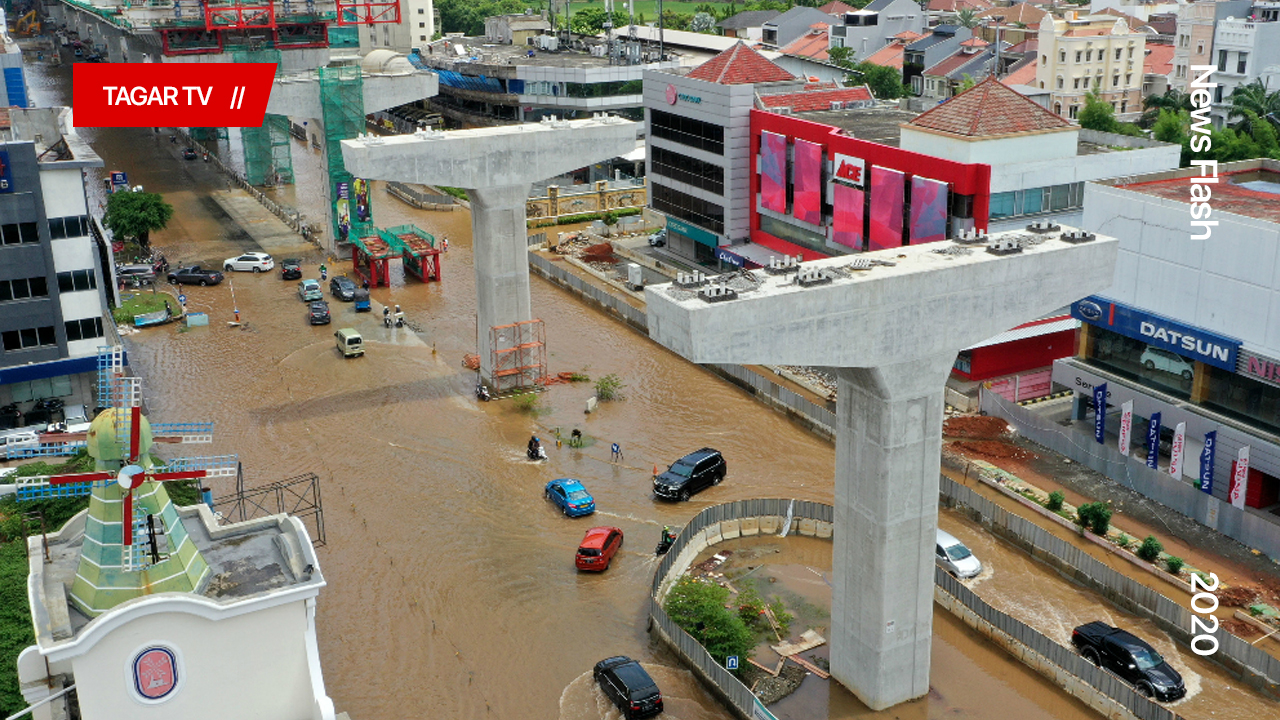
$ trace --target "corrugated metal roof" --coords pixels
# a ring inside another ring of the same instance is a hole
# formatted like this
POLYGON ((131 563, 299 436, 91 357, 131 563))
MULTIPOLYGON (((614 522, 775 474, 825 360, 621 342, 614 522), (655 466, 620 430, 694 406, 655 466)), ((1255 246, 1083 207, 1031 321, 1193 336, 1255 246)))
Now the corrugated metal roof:
POLYGON ((1080 321, 1070 317, 1066 317, 1026 324, 1000 334, 966 349, 971 350, 1059 332, 1067 330, 1074 330, 1080 326, 1080 321))

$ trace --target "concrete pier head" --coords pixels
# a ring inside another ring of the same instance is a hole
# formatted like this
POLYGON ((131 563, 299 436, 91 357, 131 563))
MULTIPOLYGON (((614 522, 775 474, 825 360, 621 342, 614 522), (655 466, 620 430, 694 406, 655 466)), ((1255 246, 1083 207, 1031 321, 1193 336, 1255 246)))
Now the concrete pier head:
POLYGON ((754 271, 761 281, 752 289, 735 280, 736 298, 723 299, 724 293, 682 290, 668 284, 645 288, 650 336, 695 363, 812 365, 837 368, 835 507, 831 673, 872 709, 879 710, 925 695, 929 688, 935 536, 945 380, 959 350, 1110 286, 1118 249, 1117 240, 1096 235, 1076 244, 1055 234, 1003 233, 969 246, 948 241, 802 263, 803 285, 795 272, 776 274, 754 271), (1007 241, 1018 241, 1020 249, 1010 250, 1007 241))
POLYGON ((477 352, 480 358, 482 377, 492 379, 490 328, 532 319, 527 254, 526 202, 532 182, 566 173, 634 150, 639 124, 618 118, 604 116, 596 118, 444 132, 426 132, 342 143, 345 166, 355 177, 449 186, 467 189, 472 202, 473 251, 478 296, 477 352))

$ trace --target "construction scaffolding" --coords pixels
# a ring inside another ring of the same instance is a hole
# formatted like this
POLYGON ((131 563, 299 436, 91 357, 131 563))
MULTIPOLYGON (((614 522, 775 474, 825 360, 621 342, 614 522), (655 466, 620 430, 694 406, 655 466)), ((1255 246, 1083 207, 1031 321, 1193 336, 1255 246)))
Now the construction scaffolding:
POLYGON ((368 283, 370 287, 389 286, 389 260, 400 253, 394 242, 394 235, 390 241, 377 237, 356 237, 351 240, 352 250, 353 273, 360 281, 368 283))
POLYGON ((319 67, 321 105, 328 165, 328 178, 333 220, 333 230, 336 243, 349 243, 354 238, 369 238, 375 235, 372 220, 371 194, 366 180, 354 178, 346 169, 340 144, 342 140, 354 139, 366 129, 361 68, 357 65, 319 67))
POLYGON ((492 327, 490 331, 491 362, 492 374, 489 383, 494 394, 501 395, 528 389, 539 389, 545 386, 547 375, 547 364, 545 342, 545 327, 543 321, 536 319, 511 324, 492 327))
POLYGON ((399 252, 403 260, 405 270, 423 282, 437 281, 441 279, 440 249, 437 245, 434 237, 412 224, 379 230, 379 234, 393 249, 399 252))
POLYGON ((192 139, 204 143, 219 140, 227 140, 229 137, 227 128, 223 127, 193 127, 189 129, 189 134, 192 139))

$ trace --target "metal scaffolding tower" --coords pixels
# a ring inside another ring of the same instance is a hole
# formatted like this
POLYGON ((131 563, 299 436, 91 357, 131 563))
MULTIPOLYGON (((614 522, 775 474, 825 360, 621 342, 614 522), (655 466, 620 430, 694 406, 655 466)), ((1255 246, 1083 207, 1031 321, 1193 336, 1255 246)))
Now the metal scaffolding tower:
POLYGON ((366 129, 361 68, 357 65, 320 67, 320 95, 328 163, 329 192, 333 209, 333 232, 338 243, 349 242, 350 238, 372 236, 376 232, 373 226, 371 198, 366 181, 354 178, 345 168, 340 141, 355 138, 366 129))
POLYGON ((543 321, 536 319, 491 327, 492 376, 490 383, 494 394, 501 395, 520 390, 540 388, 545 385, 547 373, 545 341, 545 327, 543 321))
MULTIPOLYGON (((245 177, 251 185, 276 185, 278 176, 282 182, 292 183, 293 177, 289 141, 287 118, 268 115, 261 127, 243 127, 241 133, 245 162, 245 177), (282 122, 282 127, 275 127, 282 122)), ((235 63, 274 63, 277 67, 276 76, 280 76, 281 60, 281 51, 277 49, 242 50, 231 53, 235 63)))

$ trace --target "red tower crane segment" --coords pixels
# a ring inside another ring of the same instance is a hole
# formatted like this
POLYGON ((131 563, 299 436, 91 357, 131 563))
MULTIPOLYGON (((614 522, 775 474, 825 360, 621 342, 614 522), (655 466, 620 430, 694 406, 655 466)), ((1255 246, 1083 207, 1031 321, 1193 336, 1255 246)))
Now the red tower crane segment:
POLYGON ((337 22, 339 26, 380 24, 400 22, 400 9, 399 0, 336 0, 337 14, 337 22))

